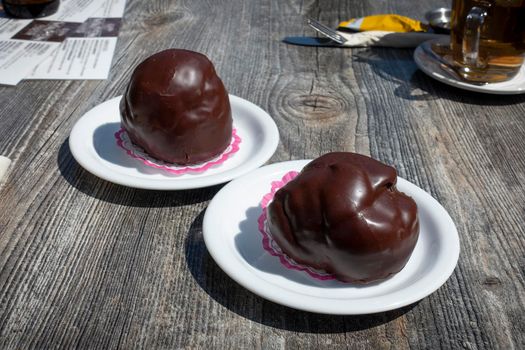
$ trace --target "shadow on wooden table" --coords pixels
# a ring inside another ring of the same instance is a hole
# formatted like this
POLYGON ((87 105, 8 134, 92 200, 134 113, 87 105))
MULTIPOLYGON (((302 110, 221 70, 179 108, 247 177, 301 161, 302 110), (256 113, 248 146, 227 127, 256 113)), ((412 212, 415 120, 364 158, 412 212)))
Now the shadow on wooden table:
POLYGON ((218 192, 222 185, 214 186, 202 189, 193 190, 171 191, 163 191, 136 189, 112 183, 99 178, 85 170, 79 165, 73 157, 69 148, 69 139, 66 139, 61 146, 57 158, 57 164, 61 174, 66 181, 73 187, 85 194, 103 201, 121 205, 137 207, 149 207, 153 208, 160 207, 184 206, 209 201, 218 192))
POLYGON ((392 311, 368 315, 356 316, 344 316, 319 314, 296 310, 264 299, 254 294, 238 284, 225 274, 214 261, 208 252, 203 241, 202 227, 205 210, 203 210, 192 224, 186 239, 185 250, 185 256, 188 269, 201 288, 214 300, 233 312, 252 321, 271 327, 298 332, 321 333, 336 333, 357 331, 375 327, 394 320, 408 312, 417 305, 417 303, 392 311))
MULTIPOLYGON (((394 95, 403 99, 413 101, 429 101, 439 99, 445 99, 468 104, 479 105, 511 105, 525 102, 525 94, 517 95, 499 95, 479 93, 460 89, 440 82, 428 76, 419 69, 413 59, 413 50, 401 49, 375 48, 370 48, 356 52, 353 56, 354 62, 368 64, 374 73, 381 78, 387 81, 397 85, 393 91, 394 95)), ((369 91, 371 95, 379 93, 380 92, 369 91)), ((367 84, 368 90, 373 85, 367 84)))

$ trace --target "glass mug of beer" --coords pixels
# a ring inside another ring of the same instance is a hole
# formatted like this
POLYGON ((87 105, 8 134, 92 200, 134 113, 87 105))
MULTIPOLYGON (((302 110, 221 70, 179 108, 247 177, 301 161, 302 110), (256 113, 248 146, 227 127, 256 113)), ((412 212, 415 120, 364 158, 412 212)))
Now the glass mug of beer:
POLYGON ((3 8, 7 15, 12 17, 23 18, 36 18, 48 16, 53 14, 59 9, 60 0, 2 0, 3 8))
POLYGON ((524 60, 525 48, 525 0, 453 0, 451 29, 450 46, 451 64, 455 71, 466 81, 476 83, 492 83, 505 81, 514 77, 519 71, 524 60))

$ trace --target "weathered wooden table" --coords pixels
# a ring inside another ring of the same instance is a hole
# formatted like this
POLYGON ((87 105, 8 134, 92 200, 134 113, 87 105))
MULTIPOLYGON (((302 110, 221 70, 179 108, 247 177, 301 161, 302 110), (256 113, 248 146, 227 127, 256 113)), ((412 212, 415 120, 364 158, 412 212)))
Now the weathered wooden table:
POLYGON ((461 91, 432 80, 416 69, 411 50, 312 48, 286 45, 279 40, 288 35, 314 35, 303 23, 308 16, 334 26, 341 20, 368 14, 391 12, 420 18, 427 9, 449 4, 445 1, 242 1, 213 1, 129 0, 110 78, 106 81, 34 81, 0 89, 0 152, 14 160, 0 191, 0 349, 54 348, 282 348, 299 349, 336 348, 406 348, 525 349, 525 96, 491 96, 461 91), (297 311, 265 300, 240 287, 218 268, 207 252, 202 237, 202 219, 208 203, 221 186, 197 190, 162 192, 130 189, 103 181, 79 167, 68 149, 68 135, 75 121, 93 106, 122 93, 133 67, 148 55, 168 47, 189 48, 209 55, 230 92, 256 103, 271 114, 280 129, 281 143, 271 162, 315 157, 333 150, 357 151, 397 166, 400 175, 419 185, 439 200, 450 213, 458 227, 462 250, 457 268, 447 283, 434 294, 411 306, 385 313, 361 316, 327 316, 297 311))

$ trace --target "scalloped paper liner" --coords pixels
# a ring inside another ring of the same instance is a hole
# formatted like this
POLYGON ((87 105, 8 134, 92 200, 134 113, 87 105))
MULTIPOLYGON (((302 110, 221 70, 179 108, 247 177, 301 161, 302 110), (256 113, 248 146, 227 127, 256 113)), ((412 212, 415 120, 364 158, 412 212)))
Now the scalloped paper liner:
POLYGON ((212 167, 222 164, 240 149, 240 144, 242 140, 238 134, 236 128, 233 128, 232 133, 232 141, 225 151, 216 157, 206 162, 187 166, 182 166, 171 163, 168 163, 151 157, 144 149, 132 143, 126 131, 122 128, 114 134, 118 146, 125 150, 127 155, 142 162, 144 165, 158 169, 161 169, 175 175, 181 175, 189 173, 200 173, 204 172, 212 167))
POLYGON ((335 275, 327 273, 323 271, 314 269, 304 265, 299 264, 285 254, 277 244, 273 238, 268 228, 267 217, 267 208, 269 204, 273 199, 275 193, 287 183, 296 177, 299 173, 296 171, 290 171, 283 176, 281 180, 272 182, 270 192, 264 195, 261 201, 262 213, 258 219, 258 228, 263 237, 262 242, 263 248, 270 254, 279 258, 282 265, 288 269, 306 272, 307 274, 316 279, 324 281, 329 280, 334 280, 336 279, 335 275))

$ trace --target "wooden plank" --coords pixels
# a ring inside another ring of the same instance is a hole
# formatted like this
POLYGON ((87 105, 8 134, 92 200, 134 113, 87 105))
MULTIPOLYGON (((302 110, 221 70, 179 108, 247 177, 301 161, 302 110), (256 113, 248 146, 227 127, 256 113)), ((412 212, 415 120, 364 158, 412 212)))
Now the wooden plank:
POLYGON ((313 17, 333 26, 341 20, 368 14, 393 12, 419 18, 428 9, 449 4, 445 1, 391 2, 363 1, 148 1, 128 0, 126 15, 110 77, 107 81, 27 81, 14 88, 0 87, 0 152, 14 161, 5 183, 0 188, 0 349, 39 348, 239 348, 290 349, 345 348, 399 349, 414 348, 519 349, 525 347, 525 298, 524 215, 525 143, 524 96, 488 96, 456 90, 434 81, 417 70, 410 50, 313 48, 286 45, 280 41, 286 35, 314 35, 304 24, 304 17, 313 17), (330 316, 301 312, 261 299, 232 281, 211 259, 202 240, 202 220, 207 203, 221 187, 175 192, 135 190, 105 182, 86 172, 74 161, 67 145, 68 134, 77 119, 96 104, 122 93, 134 66, 148 55, 171 46, 201 51, 211 57, 230 92, 256 103, 269 112, 279 127, 282 142, 270 162, 316 157, 331 150, 359 151, 396 166, 400 175, 426 189, 446 207, 459 228, 462 250, 459 265, 447 284, 419 303, 394 311, 366 316, 330 316))

